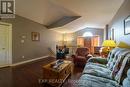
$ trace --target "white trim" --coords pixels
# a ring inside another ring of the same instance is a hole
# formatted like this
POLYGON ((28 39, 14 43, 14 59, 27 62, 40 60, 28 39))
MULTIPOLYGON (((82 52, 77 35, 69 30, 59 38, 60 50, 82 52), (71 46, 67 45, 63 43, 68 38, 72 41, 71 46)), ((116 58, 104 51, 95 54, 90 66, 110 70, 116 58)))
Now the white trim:
POLYGON ((106 40, 106 29, 104 29, 104 40, 106 40))
POLYGON ((8 34, 9 42, 8 46, 9 48, 8 47, 9 52, 8 56, 9 60, 8 58, 8 64, 12 64, 12 24, 11 26, 10 24, 8 33, 9 35, 8 34))
POLYGON ((8 54, 7 52, 8 64, 7 65, 1 66, 0 67, 5 67, 11 64, 12 64, 12 24, 8 23, 0 22, 1 25, 9 26, 8 31, 8 54))
POLYGON ((42 59, 49 57, 49 55, 45 56, 44 56, 37 58, 36 58, 29 60, 16 63, 9 65, 10 66, 15 66, 27 63, 31 62, 42 59))

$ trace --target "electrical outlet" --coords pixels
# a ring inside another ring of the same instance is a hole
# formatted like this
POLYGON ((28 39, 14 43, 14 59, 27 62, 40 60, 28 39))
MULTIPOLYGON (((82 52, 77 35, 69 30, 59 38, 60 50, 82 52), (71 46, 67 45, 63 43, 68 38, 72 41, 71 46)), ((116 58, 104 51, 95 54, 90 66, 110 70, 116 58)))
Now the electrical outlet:
POLYGON ((25 56, 22 56, 22 58, 25 58, 25 56))

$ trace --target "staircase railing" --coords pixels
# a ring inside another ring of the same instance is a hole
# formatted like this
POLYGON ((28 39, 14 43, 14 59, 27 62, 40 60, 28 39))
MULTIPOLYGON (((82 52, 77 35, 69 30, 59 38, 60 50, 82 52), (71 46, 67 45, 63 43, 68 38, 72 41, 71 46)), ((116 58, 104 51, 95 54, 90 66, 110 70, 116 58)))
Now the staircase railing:
POLYGON ((51 47, 48 47, 48 50, 50 54, 50 56, 56 56, 55 52, 53 51, 51 47))

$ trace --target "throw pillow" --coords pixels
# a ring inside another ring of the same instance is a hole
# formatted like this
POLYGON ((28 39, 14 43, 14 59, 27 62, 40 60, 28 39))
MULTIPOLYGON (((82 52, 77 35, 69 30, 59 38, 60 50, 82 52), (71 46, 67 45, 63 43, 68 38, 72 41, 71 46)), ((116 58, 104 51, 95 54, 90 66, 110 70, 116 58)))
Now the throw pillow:
POLYGON ((126 48, 130 49, 130 45, 127 44, 127 43, 120 41, 122 42, 118 42, 120 43, 116 46, 122 48, 126 48))

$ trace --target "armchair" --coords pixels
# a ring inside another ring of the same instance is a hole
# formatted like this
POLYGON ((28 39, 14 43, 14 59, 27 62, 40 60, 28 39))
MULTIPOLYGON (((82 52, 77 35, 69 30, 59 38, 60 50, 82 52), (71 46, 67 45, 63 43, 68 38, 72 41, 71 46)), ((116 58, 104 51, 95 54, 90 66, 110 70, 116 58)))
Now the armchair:
POLYGON ((74 64, 80 66, 84 66, 85 65, 87 61, 91 56, 88 56, 89 52, 89 49, 84 47, 80 48, 77 48, 76 53, 75 55, 72 55, 73 60, 74 64))

